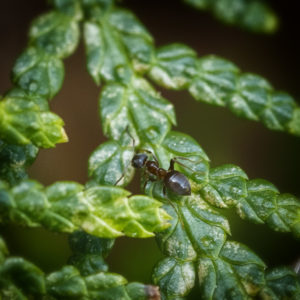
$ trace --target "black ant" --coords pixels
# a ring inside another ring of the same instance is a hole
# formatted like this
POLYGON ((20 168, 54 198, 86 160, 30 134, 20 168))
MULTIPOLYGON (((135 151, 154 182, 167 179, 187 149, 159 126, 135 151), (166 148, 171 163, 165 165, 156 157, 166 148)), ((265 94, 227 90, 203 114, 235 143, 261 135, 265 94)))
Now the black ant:
MULTIPOLYGON (((186 176, 182 173, 174 169, 175 162, 185 167, 183 164, 177 161, 178 158, 191 161, 187 158, 181 157, 176 157, 170 160, 170 165, 168 170, 159 167, 159 163, 157 159, 152 152, 146 149, 141 149, 138 151, 147 152, 145 153, 136 153, 131 160, 131 164, 134 168, 139 169, 144 169, 147 176, 144 186, 144 189, 149 180, 154 181, 158 180, 162 180, 164 185, 163 192, 165 195, 166 188, 178 195, 191 195, 191 187, 189 181, 186 176), (152 156, 154 160, 150 159, 148 153, 152 156), (155 176, 155 179, 152 177, 155 176)), ((135 140, 134 139, 127 128, 126 130, 133 141, 133 149, 135 144, 135 140)), ((124 172, 115 184, 116 186, 124 176, 124 172)))
POLYGON ((157 180, 163 180, 164 188, 164 195, 165 193, 165 188, 167 188, 173 192, 178 195, 191 195, 191 187, 187 177, 183 174, 175 170, 174 167, 175 162, 177 162, 176 158, 171 159, 169 169, 167 170, 159 167, 159 163, 155 157, 150 151, 146 150, 141 150, 149 153, 153 156, 154 160, 150 160, 147 154, 143 153, 139 153, 135 154, 131 162, 132 166, 135 168, 141 169, 144 168, 146 173, 149 176, 144 185, 145 186, 148 181, 150 176, 152 175, 156 176, 157 180))

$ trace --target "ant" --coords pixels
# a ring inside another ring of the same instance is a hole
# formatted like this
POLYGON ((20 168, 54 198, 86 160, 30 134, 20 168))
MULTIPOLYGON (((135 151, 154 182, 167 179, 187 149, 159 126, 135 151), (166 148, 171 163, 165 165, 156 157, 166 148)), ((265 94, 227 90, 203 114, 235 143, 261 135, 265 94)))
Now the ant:
POLYGON ((165 195, 165 189, 167 188, 173 192, 178 195, 191 195, 191 187, 187 177, 183 174, 175 170, 174 167, 175 162, 177 162, 177 158, 170 159, 170 165, 168 170, 159 167, 158 161, 151 151, 143 149, 142 150, 152 155, 155 160, 150 160, 147 154, 143 153, 139 153, 135 154, 131 162, 133 167, 139 169, 144 169, 148 177, 144 185, 144 187, 149 180, 151 180, 150 177, 152 175, 156 176, 157 180, 163 180, 164 188, 163 192, 165 195))
MULTIPOLYGON (((178 158, 191 161, 187 158, 183 157, 175 157, 170 160, 170 165, 168 170, 160 168, 158 160, 152 152, 146 149, 138 150, 145 153, 136 153, 131 160, 131 164, 134 168, 139 169, 144 169, 147 176, 144 186, 144 189, 149 180, 154 181, 158 180, 162 180, 164 185, 163 190, 164 196, 166 192, 166 188, 178 195, 191 195, 191 187, 189 181, 186 176, 182 173, 174 169, 175 163, 185 166, 177 160, 178 158), (153 160, 149 159, 149 155, 153 156, 153 160), (156 179, 153 178, 154 175, 156 179)), ((127 126, 126 129, 133 142, 133 148, 135 148, 135 141, 129 131, 127 126)), ((122 175, 115 184, 116 186, 125 175, 124 173, 123 173, 122 175)))

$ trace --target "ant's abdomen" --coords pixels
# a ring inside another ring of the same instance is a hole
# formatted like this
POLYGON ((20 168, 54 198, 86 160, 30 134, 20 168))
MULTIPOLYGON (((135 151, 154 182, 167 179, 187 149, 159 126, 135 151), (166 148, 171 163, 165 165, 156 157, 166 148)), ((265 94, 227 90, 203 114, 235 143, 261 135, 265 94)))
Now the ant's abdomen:
POLYGON ((179 195, 191 195, 191 187, 189 182, 186 176, 183 174, 177 171, 171 171, 165 176, 164 183, 167 188, 175 193, 179 195))

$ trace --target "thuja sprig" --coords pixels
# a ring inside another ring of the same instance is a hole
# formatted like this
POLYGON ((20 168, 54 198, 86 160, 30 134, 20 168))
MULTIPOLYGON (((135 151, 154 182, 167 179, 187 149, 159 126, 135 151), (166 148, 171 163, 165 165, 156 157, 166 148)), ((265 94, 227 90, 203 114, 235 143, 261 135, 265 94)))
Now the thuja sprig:
POLYGON ((46 188, 37 182, 27 180, 11 188, 5 183, 0 181, 0 221, 33 227, 42 226, 50 230, 70 233, 80 229, 99 237, 113 238, 124 235, 135 237, 152 237, 154 231, 161 231, 169 226, 167 221, 171 218, 161 208, 161 203, 149 197, 140 195, 129 197, 130 193, 123 189, 116 187, 97 186, 84 189, 83 185, 73 182, 58 182, 46 188))
MULTIPOLYGON (((185 297, 194 286, 197 272, 203 299, 231 297, 235 299, 253 297, 263 297, 269 293, 277 293, 273 289, 276 284, 269 284, 265 265, 260 258, 245 246, 236 242, 227 240, 230 229, 227 219, 210 206, 224 207, 236 206, 241 216, 260 223, 266 222, 275 230, 292 231, 299 236, 299 200, 292 196, 279 194, 276 188, 268 182, 260 180, 249 181, 245 173, 237 167, 230 165, 210 169, 208 157, 199 145, 190 137, 184 134, 170 131, 171 127, 175 120, 172 106, 155 91, 143 76, 147 75, 161 85, 175 89, 189 88, 192 84, 197 85, 197 92, 214 101, 224 101, 225 97, 242 95, 236 107, 245 110, 249 107, 242 104, 249 98, 260 107, 256 110, 267 125, 274 129, 287 129, 293 133, 298 133, 299 127, 288 127, 297 122, 297 106, 289 96, 274 94, 270 86, 266 81, 255 75, 239 75, 238 70, 234 65, 218 58, 211 57, 198 60, 192 50, 185 46, 179 45, 169 46, 155 52, 151 37, 137 19, 129 12, 110 5, 98 9, 102 13, 92 14, 86 25, 85 35, 89 72, 97 83, 101 81, 105 83, 100 96, 100 111, 104 132, 112 140, 99 147, 90 158, 89 170, 92 183, 113 184, 114 180, 128 171, 126 167, 130 162, 129 148, 130 138, 125 139, 127 127, 133 136, 137 147, 145 148, 156 156, 161 166, 167 168, 171 158, 175 156, 186 158, 185 167, 179 167, 191 180, 192 196, 182 197, 168 193, 168 201, 163 193, 162 183, 146 183, 146 193, 164 202, 165 208, 173 218, 171 227, 157 236, 160 247, 167 257, 158 264, 154 271, 153 279, 160 287, 166 299, 185 297), (117 61, 109 58, 113 51, 122 59, 117 61), (237 81, 239 84, 239 91, 235 93, 237 81), (114 170, 108 177, 106 170, 114 170), (264 96, 268 99, 268 105, 264 101, 264 96)), ((284 284, 279 286, 280 294, 296 296, 299 290, 296 274, 278 269, 278 278, 288 277, 292 274, 291 289, 284 284)), ((130 170, 121 183, 125 185, 130 181, 132 170, 130 170)))
MULTIPOLYGON (((228 240, 230 229, 228 220, 216 208, 236 207, 241 216, 258 223, 266 223, 275 230, 292 231, 299 236, 299 200, 289 195, 280 195, 272 184, 261 180, 248 180, 246 174, 236 166, 227 165, 211 169, 207 155, 191 137, 171 130, 175 117, 173 106, 154 89, 145 76, 165 87, 175 89, 188 89, 196 99, 228 107, 238 114, 254 120, 261 120, 270 128, 299 134, 299 108, 290 96, 274 91, 267 81, 255 75, 241 74, 237 67, 227 61, 214 57, 197 58, 196 53, 187 46, 175 44, 156 50, 151 36, 132 13, 116 6, 112 0, 52 0, 55 10, 33 23, 29 47, 17 61, 13 76, 16 87, 0 102, 2 114, 0 136, 5 142, 50 147, 63 140, 62 121, 49 112, 47 101, 59 90, 63 77, 62 59, 71 53, 77 46, 79 21, 83 15, 88 71, 96 83, 102 85, 99 108, 104 132, 110 140, 97 148, 89 159, 89 181, 85 187, 72 182, 59 182, 47 188, 34 181, 24 181, 14 186, 1 182, 0 203, 1 220, 29 226, 43 226, 52 230, 71 232, 80 229, 97 236, 113 238, 124 234, 134 237, 150 237, 156 231, 167 229, 157 236, 159 246, 166 257, 156 266, 153 276, 154 282, 160 285, 164 299, 182 298, 187 295, 195 284, 197 274, 203 299, 221 298, 246 299, 250 297, 298 297, 300 285, 294 272, 284 268, 268 271, 261 259, 245 246, 237 242, 228 240), (188 176, 192 187, 192 196, 182 197, 170 192, 163 193, 162 182, 142 183, 148 196, 131 196, 124 189, 110 186, 122 178, 121 185, 129 184, 134 171, 128 166, 134 152, 131 134, 137 148, 145 148, 156 156, 160 165, 166 169, 171 158, 181 155, 185 165, 176 167, 188 176), (164 208, 173 218, 169 229, 166 222, 170 217, 153 197, 164 203, 164 208)), ((5 294, 14 295, 33 294, 44 295, 49 292, 50 296, 56 298, 77 297, 115 299, 116 295, 136 299, 130 293, 131 288, 146 291, 143 285, 126 285, 124 278, 119 275, 108 273, 103 254, 97 247, 98 239, 84 241, 99 250, 97 254, 78 248, 75 235, 70 238, 74 253, 70 261, 75 266, 66 266, 44 278, 43 273, 35 266, 23 259, 6 258, 6 247, 0 239, 1 286, 5 294), (16 273, 31 280, 24 285, 16 273)), ((11 151, 5 152, 2 147, 0 154, 7 153, 10 161, 6 166, 13 182, 17 181, 24 167, 32 158, 25 154, 19 171, 14 165, 20 158, 14 158, 11 151)), ((99 241, 108 244, 107 252, 112 245, 111 241, 99 241)), ((81 245, 86 236, 85 232, 79 239, 81 245)), ((18 151, 18 146, 12 145, 12 151, 18 151)))
POLYGON ((38 18, 32 23, 29 33, 29 42, 27 48, 16 61, 12 75, 13 87, 0 101, 0 178, 14 184, 27 177, 25 168, 33 162, 39 149, 35 146, 45 148, 54 147, 56 143, 68 141, 63 126, 63 120, 49 110, 48 101, 58 92, 61 87, 64 76, 64 71, 62 60, 73 53, 79 41, 79 25, 82 15, 79 1, 53 1, 54 9, 38 18))
POLYGON ((237 66, 227 60, 214 56, 198 58, 194 50, 185 45, 179 44, 168 45, 155 50, 152 37, 134 15, 128 11, 110 5, 105 7, 104 17, 92 13, 90 19, 85 25, 85 38, 88 60, 88 70, 96 82, 100 83, 100 78, 107 82, 116 82, 131 86, 134 73, 143 75, 146 73, 156 83, 164 87, 177 90, 188 89, 192 96, 197 100, 220 106, 226 106, 237 115, 251 120, 262 121, 269 129, 285 131, 300 136, 300 109, 294 99, 286 93, 275 91, 269 82, 260 76, 254 74, 242 73, 237 66))
POLYGON ((248 73, 242 73, 237 66, 227 60, 214 56, 208 56, 198 59, 195 52, 187 46, 179 44, 173 44, 158 49, 149 72, 149 76, 158 84, 171 89, 187 89, 196 100, 219 106, 227 106, 232 112, 241 117, 256 121, 261 121, 267 128, 275 130, 286 131, 292 134, 300 135, 300 109, 298 105, 292 97, 284 92, 275 91, 269 82, 260 76, 248 73))
POLYGON ((79 37, 79 22, 82 16, 79 3, 68 1, 69 5, 62 6, 58 0, 55 7, 52 11, 37 18, 32 24, 29 31, 29 41, 28 46, 17 60, 13 68, 12 79, 14 86, 0 101, 0 138, 4 141, 13 144, 32 144, 39 147, 45 148, 54 147, 56 143, 67 142, 67 137, 63 128, 64 123, 62 119, 55 114, 50 112, 48 102, 61 88, 64 76, 64 70, 62 59, 72 54, 78 45, 79 37), (66 9, 66 7, 70 7, 72 3, 77 3, 76 9, 66 9))

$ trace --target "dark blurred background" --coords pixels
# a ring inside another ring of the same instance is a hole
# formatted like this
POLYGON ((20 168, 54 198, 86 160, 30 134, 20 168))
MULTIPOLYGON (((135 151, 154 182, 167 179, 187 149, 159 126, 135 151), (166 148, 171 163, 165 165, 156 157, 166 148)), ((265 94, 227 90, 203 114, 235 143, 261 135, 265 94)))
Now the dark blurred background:
MULTIPOLYGON (((290 1, 272 1, 272 6, 280 18, 280 30, 274 35, 258 35, 224 25, 207 13, 196 11, 185 5, 179 0, 124 0, 123 5, 133 10, 155 38, 157 47, 174 42, 182 42, 194 48, 200 55, 215 54, 233 61, 244 71, 257 73, 267 78, 276 89, 287 91, 298 100, 300 92, 299 76, 300 72, 298 11, 290 1)), ((227 109, 215 107, 194 101, 186 92, 173 92, 162 90, 162 94, 174 104, 177 112, 178 130, 191 135, 200 143, 210 158, 213 166, 228 163, 237 164, 248 174, 249 178, 263 178, 271 181, 283 192, 288 192, 300 196, 299 172, 300 168, 300 138, 283 133, 270 131, 258 123, 237 118, 227 109)), ((65 80, 62 90, 51 103, 51 108, 65 120, 65 126, 70 142, 49 150, 41 150, 35 163, 30 169, 30 177, 38 180, 47 185, 59 180, 72 180, 84 183, 87 179, 87 161, 90 154, 105 139, 102 133, 97 112, 99 89, 86 73, 84 51, 81 45, 74 55, 65 61, 66 73, 65 80)), ((0 67, 0 94, 11 88, 10 73, 15 60, 26 45, 28 28, 31 20, 48 9, 46 1, 36 0, 26 1, 20 0, 0 1, 0 67)), ((51 233, 41 229, 30 229, 8 226, 1 229, 13 255, 21 255, 33 261, 47 272, 57 269, 65 263, 70 253, 66 235, 51 233)), ((245 243, 258 254, 271 266, 293 263, 300 253, 300 249, 292 235, 273 232, 265 226, 254 225, 239 219, 234 212, 227 211, 233 233, 232 239, 245 243)), ((151 269, 161 256, 153 239, 143 240, 120 238, 116 243, 108 259, 112 271, 119 272, 131 280, 150 282, 151 269)), ((130 188, 133 192, 139 192, 137 174, 130 188)))

